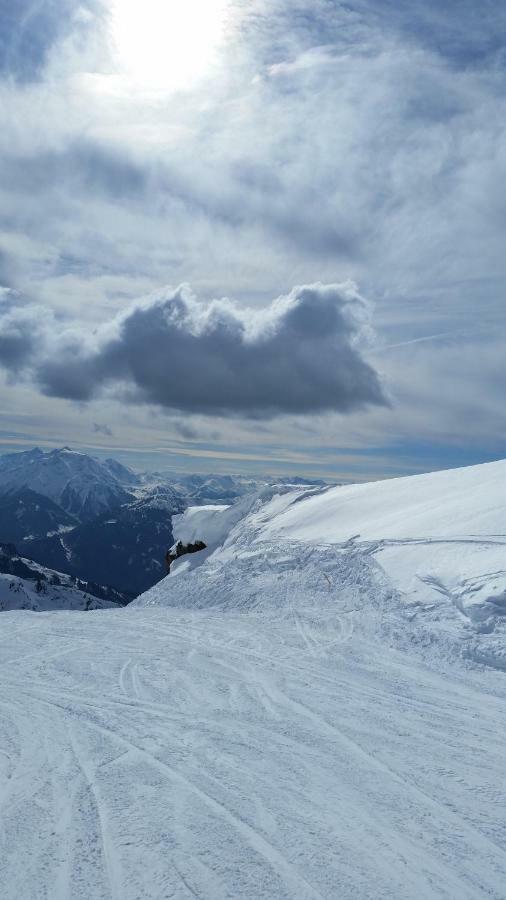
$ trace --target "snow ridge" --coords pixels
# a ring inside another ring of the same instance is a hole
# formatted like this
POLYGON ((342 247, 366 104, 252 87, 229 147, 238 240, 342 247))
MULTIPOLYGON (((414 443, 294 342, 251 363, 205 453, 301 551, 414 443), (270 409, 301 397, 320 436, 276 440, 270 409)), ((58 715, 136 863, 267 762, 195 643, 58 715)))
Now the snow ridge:
POLYGON ((360 628, 369 634, 379 590, 379 572, 388 586, 388 604, 383 607, 382 624, 375 624, 382 641, 387 629, 398 645, 411 644, 447 659, 455 655, 506 670, 506 461, 493 464, 369 484, 332 488, 264 489, 223 510, 191 508, 174 520, 174 537, 184 541, 203 538, 209 550, 177 562, 172 575, 137 600, 136 605, 194 605, 200 596, 210 606, 228 596, 230 603, 245 607, 251 586, 263 582, 262 603, 284 607, 277 581, 265 582, 278 559, 291 559, 282 584, 295 580, 302 588, 290 587, 291 596, 303 597, 320 578, 312 562, 315 552, 322 554, 321 571, 331 568, 332 555, 340 560, 340 583, 348 586, 366 561, 376 561, 367 590, 361 589, 366 599, 361 605, 360 628), (466 531, 473 522, 473 533, 466 531))

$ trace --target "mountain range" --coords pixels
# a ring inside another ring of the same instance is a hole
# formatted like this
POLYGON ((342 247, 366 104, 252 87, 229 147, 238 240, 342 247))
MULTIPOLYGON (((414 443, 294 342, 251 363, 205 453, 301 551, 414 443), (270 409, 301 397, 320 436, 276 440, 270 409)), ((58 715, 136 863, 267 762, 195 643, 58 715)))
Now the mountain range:
POLYGON ((109 585, 123 597, 131 599, 152 586, 166 574, 164 559, 166 551, 173 543, 172 518, 188 507, 209 504, 230 504, 238 498, 259 490, 267 481, 242 476, 183 474, 169 472, 138 474, 114 459, 99 460, 87 454, 65 447, 49 451, 38 448, 0 456, 0 541, 16 545, 21 554, 50 569, 93 584, 109 585))

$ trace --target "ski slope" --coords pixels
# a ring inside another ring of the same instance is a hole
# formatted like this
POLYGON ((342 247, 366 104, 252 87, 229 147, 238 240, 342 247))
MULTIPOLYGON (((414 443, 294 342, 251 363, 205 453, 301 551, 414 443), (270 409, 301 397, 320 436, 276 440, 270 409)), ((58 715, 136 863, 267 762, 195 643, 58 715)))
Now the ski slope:
POLYGON ((336 488, 309 498, 300 506, 293 504, 271 519, 262 530, 262 539, 276 536, 311 543, 328 542, 373 555, 414 615, 419 614, 425 623, 431 619, 438 621, 447 616, 449 606, 456 610, 462 638, 467 636, 486 662, 506 669, 506 460, 493 463, 380 482, 336 488), (482 639, 473 641, 473 636, 482 634, 482 639))
POLYGON ((490 563, 506 530, 500 522, 503 463, 447 473, 416 478, 324 491, 267 491, 224 510, 190 510, 176 524, 175 538, 207 528, 208 552, 179 562, 174 573, 126 609, 89 612, 8 612, 0 617, 0 883, 4 900, 215 898, 327 898, 503 900, 506 895, 506 860, 504 752, 506 675, 501 666, 505 624, 490 563), (469 615, 440 589, 413 601, 407 579, 426 575, 430 569, 450 593, 474 572, 489 585, 476 603, 487 615, 469 615), (408 556, 414 545, 425 549, 410 577, 408 556), (458 540, 460 552, 431 556, 442 540, 449 549, 458 540), (481 556, 469 556, 472 534, 483 548, 481 556))

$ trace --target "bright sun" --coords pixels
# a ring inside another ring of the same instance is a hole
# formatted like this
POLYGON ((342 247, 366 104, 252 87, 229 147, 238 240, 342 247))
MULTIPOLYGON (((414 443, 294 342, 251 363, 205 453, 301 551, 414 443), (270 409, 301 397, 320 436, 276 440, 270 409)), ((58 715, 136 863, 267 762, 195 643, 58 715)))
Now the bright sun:
POLYGON ((133 84, 140 88, 168 90, 180 89, 189 86, 204 76, 214 61, 219 44, 223 36, 227 0, 112 0, 111 27, 115 58, 120 69, 133 84))

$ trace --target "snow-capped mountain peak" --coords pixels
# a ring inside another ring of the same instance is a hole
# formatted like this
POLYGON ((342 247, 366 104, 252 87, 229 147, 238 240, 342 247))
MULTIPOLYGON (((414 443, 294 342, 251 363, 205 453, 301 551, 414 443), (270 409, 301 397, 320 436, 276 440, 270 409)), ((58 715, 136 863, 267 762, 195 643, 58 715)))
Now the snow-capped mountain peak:
POLYGON ((45 452, 37 448, 33 450, 0 457, 0 492, 4 493, 23 488, 27 488, 49 498, 60 506, 68 513, 82 520, 88 520, 131 499, 129 489, 137 480, 133 472, 112 460, 104 462, 86 454, 66 447, 45 452))

